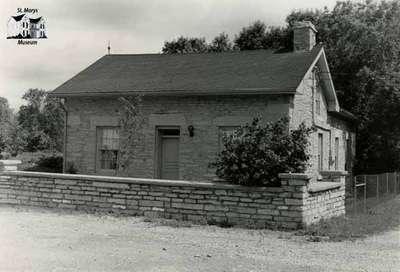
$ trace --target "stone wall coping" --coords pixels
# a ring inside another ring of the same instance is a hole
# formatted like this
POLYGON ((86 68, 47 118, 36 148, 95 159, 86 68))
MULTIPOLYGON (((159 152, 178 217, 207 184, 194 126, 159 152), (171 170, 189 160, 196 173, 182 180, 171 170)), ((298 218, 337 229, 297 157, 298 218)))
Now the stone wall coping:
POLYGON ((323 176, 346 176, 348 175, 348 171, 340 170, 323 170, 325 171, 320 171, 320 174, 323 176))
POLYGON ((251 191, 258 192, 262 191, 271 192, 275 192, 281 187, 251 187, 239 185, 225 183, 193 181, 176 180, 154 179, 141 178, 123 177, 103 176, 87 175, 73 174, 51 173, 42 172, 20 171, 4 171, 1 175, 7 176, 30 177, 38 177, 59 179, 72 180, 84 180, 103 182, 118 183, 139 184, 143 184, 163 186, 180 186, 197 187, 213 189, 234 189, 244 191, 251 191))
POLYGON ((305 180, 309 180, 313 178, 313 176, 312 174, 302 173, 280 173, 279 176, 280 179, 296 179, 305 180))
POLYGON ((337 182, 314 182, 316 183, 311 183, 308 188, 308 192, 311 193, 316 193, 320 192, 325 191, 336 189, 341 187, 341 184, 337 182))
POLYGON ((0 160, 0 165, 17 165, 23 163, 19 160, 0 160))

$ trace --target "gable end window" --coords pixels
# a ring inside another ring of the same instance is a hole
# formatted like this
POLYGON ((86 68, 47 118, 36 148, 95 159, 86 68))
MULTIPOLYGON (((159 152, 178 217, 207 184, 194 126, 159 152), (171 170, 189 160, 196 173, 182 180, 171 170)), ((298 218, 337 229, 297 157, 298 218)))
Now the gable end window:
POLYGON ((104 170, 116 170, 117 168, 119 148, 119 127, 97 127, 97 154, 98 165, 99 169, 104 170))
POLYGON ((317 115, 320 115, 321 113, 321 92, 319 88, 317 86, 316 97, 316 111, 317 115))

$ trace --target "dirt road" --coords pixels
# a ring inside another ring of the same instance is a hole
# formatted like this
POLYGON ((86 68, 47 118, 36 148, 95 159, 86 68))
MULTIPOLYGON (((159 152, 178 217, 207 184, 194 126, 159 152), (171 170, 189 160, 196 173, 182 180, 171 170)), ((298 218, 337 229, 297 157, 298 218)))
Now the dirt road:
POLYGON ((319 271, 400 271, 400 228, 375 236, 354 241, 336 242, 307 242, 305 238, 290 233, 262 230, 226 229, 210 226, 174 227, 145 222, 140 218, 121 218, 81 214, 69 214, 37 209, 26 209, 0 206, 0 271, 319 271))

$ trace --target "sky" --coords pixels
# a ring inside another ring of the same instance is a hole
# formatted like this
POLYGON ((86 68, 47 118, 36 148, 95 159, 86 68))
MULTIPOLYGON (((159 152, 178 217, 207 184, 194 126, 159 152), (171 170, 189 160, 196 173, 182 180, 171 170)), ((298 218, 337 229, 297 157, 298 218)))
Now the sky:
POLYGON ((17 109, 23 103, 22 94, 30 88, 38 88, 51 91, 107 53, 107 44, 110 40, 112 54, 125 53, 160 53, 164 42, 182 36, 205 37, 208 42, 221 32, 228 33, 231 39, 244 27, 257 20, 261 20, 269 26, 283 26, 287 15, 293 10, 322 8, 327 7, 331 9, 337 0, 168 0, 56 0, 0 0, 0 21, 4 23, 0 31, 0 96, 7 98, 12 108, 17 109), (34 18, 41 15, 46 21, 46 32, 48 39, 38 40, 38 45, 18 45, 16 40, 6 39, 9 16, 17 15, 17 8, 30 8, 38 10, 38 14, 29 14, 34 18))

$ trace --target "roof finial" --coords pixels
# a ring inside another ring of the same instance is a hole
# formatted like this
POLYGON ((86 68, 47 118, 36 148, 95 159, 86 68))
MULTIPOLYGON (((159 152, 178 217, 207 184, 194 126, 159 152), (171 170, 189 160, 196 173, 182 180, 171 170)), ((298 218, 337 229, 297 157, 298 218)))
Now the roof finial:
POLYGON ((108 41, 108 45, 107 50, 108 50, 108 54, 110 54, 110 49, 111 49, 110 45, 110 41, 108 41))

